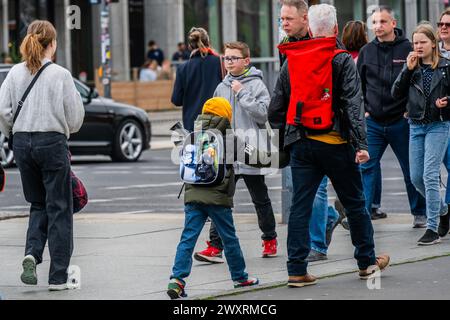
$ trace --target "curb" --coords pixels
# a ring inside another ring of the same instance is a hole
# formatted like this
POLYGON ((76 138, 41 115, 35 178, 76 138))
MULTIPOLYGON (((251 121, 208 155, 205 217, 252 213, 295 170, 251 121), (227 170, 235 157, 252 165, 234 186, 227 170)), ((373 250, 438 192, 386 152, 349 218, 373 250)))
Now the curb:
MULTIPOLYGON (((257 287, 253 287, 234 289, 228 290, 211 295, 204 295, 198 296, 188 300, 213 300, 217 298, 225 297, 238 296, 245 293, 254 292, 270 289, 274 289, 286 286, 288 281, 276 281, 264 284, 257 287)), ((388 267, 392 267, 404 265, 419 262, 441 258, 450 256, 450 252, 449 252, 434 256, 428 256, 416 257, 393 263, 390 263, 388 267)), ((318 280, 356 273, 358 272, 358 269, 352 269, 352 270, 326 274, 317 277, 318 280)))
POLYGON ((11 219, 24 218, 28 218, 29 216, 29 214, 16 214, 6 215, 2 215, 0 212, 0 221, 11 220, 11 219))

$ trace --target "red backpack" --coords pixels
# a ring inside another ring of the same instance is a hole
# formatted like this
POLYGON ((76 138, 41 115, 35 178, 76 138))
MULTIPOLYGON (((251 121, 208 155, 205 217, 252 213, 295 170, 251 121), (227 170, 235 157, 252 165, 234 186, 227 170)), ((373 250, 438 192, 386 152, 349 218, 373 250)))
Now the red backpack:
POLYGON ((348 51, 336 49, 336 37, 327 37, 282 44, 278 46, 280 53, 285 54, 287 58, 291 89, 290 103, 288 108, 287 119, 287 124, 297 126, 301 125, 309 131, 326 132, 332 130, 334 113, 332 106, 332 60, 336 55, 348 51))

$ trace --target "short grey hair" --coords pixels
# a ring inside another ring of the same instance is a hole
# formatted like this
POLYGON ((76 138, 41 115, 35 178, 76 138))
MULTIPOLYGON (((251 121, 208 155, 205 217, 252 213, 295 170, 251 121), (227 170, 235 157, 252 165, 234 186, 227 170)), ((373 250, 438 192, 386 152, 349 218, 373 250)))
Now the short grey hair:
POLYGON ((281 7, 282 6, 296 7, 298 11, 303 11, 307 12, 308 10, 308 3, 303 0, 280 0, 281 7))
POLYGON ((376 12, 386 12, 390 15, 393 20, 396 20, 396 16, 394 11, 390 6, 386 5, 381 5, 377 7, 372 11, 372 15, 376 12))
POLYGON ((336 9, 334 6, 327 4, 320 4, 311 6, 308 13, 309 22, 309 26, 312 33, 313 37, 330 36, 334 34, 334 29, 337 24, 337 14, 336 9))

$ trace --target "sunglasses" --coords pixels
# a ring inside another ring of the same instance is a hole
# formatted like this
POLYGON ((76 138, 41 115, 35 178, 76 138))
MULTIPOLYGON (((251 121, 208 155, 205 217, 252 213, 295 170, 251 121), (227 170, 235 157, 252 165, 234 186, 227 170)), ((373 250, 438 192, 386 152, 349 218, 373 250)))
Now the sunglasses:
POLYGON ((450 23, 448 23, 438 22, 437 25, 440 29, 441 28, 444 26, 447 28, 450 28, 450 23))

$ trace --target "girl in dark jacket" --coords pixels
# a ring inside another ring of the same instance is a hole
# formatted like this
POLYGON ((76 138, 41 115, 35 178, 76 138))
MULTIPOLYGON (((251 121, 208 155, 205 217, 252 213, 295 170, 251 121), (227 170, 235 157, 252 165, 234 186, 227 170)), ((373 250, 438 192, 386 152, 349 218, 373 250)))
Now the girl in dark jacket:
POLYGON ((449 85, 449 60, 442 58, 439 54, 438 40, 431 25, 427 24, 420 24, 413 33, 414 51, 408 55, 407 62, 392 88, 392 94, 395 100, 408 97, 407 110, 410 126, 410 142, 409 155, 411 180, 416 189, 426 198, 427 229, 423 237, 418 240, 418 245, 431 245, 440 242, 440 236, 446 236, 440 232, 443 226, 438 227, 438 219, 440 215, 448 218, 448 209, 442 200, 440 194, 439 182, 440 166, 442 162, 447 148, 450 129, 450 109, 448 105, 449 85))
POLYGON ((183 124, 185 129, 193 132, 194 122, 200 113, 205 102, 212 97, 216 88, 222 82, 222 66, 220 58, 210 47, 209 37, 206 30, 202 28, 194 28, 190 30, 188 37, 189 45, 192 50, 190 60, 178 67, 171 101, 174 105, 183 107, 183 124))

